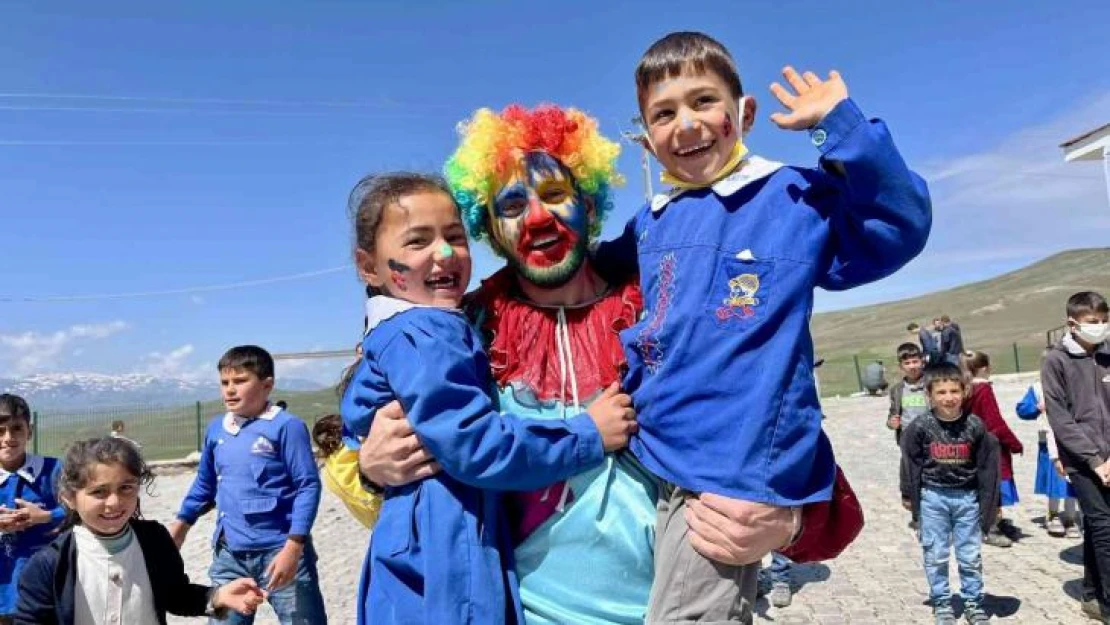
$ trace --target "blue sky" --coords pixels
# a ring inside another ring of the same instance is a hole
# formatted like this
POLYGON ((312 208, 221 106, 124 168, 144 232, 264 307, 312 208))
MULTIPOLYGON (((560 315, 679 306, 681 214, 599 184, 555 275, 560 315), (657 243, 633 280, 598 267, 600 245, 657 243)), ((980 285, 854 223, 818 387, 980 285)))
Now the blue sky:
MULTIPOLYGON (((839 68, 864 112, 887 120, 906 159, 930 180, 935 210, 934 233, 924 254, 891 279, 844 294, 818 294, 818 311, 904 297, 1001 273, 1063 249, 1107 244, 1110 212, 1100 164, 1063 164, 1058 143, 1110 119, 1110 54, 1104 45, 1110 2, 942 3, 816 2, 785 3, 419 2, 4 2, 0 26, 0 209, 0 377, 52 371, 142 372, 214 378, 213 363, 227 346, 254 341, 279 352, 350 347, 361 333, 361 289, 348 263, 351 235, 345 207, 348 191, 363 173, 402 168, 437 170, 455 145, 455 124, 478 107, 547 101, 583 108, 600 119, 603 131, 614 138, 636 112, 632 73, 638 57, 653 40, 671 30, 702 29, 725 43, 737 58, 745 87, 760 103, 758 124, 746 142, 758 154, 792 163, 813 164, 817 156, 804 135, 778 130, 766 118, 776 108, 767 88, 785 62, 818 71, 839 68), (307 273, 312 277, 209 291, 125 298, 24 301, 241 284, 307 273)), ((643 199, 637 149, 626 148, 620 163, 628 178, 605 232, 615 232, 643 199)), ((283 362, 278 374, 330 381, 344 362, 283 362)), ((488 253, 479 252, 476 274, 485 275, 497 266, 488 253)))

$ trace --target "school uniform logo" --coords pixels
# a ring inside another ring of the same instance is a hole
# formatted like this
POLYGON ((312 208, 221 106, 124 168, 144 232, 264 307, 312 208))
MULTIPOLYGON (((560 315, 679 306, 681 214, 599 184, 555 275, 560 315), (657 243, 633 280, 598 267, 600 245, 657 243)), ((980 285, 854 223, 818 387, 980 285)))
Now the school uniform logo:
POLYGON ((276 455, 276 450, 274 445, 270 440, 263 436, 259 436, 251 445, 251 453, 254 455, 258 455, 271 457, 276 455))
POLYGON ((755 307, 759 305, 760 301, 756 294, 760 288, 760 281, 758 275, 751 273, 744 273, 730 279, 728 283, 729 293, 717 310, 717 317, 721 322, 734 318, 746 319, 755 316, 755 307))

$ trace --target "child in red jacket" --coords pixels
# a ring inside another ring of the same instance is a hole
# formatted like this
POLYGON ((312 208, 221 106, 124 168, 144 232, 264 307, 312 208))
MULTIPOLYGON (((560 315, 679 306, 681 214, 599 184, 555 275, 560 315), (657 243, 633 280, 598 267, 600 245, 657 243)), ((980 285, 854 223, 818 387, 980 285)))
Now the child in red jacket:
MULTIPOLYGON (((971 390, 967 403, 966 410, 982 419, 988 431, 998 439, 1000 444, 1000 502, 1002 507, 1010 507, 1018 503, 1019 499, 1013 476, 1012 454, 1023 454, 1023 447, 1021 442, 1009 427, 1002 415, 989 379, 991 372, 989 356, 981 351, 965 351, 962 356, 962 366, 971 378, 971 390)), ((984 543, 998 547, 1008 547, 1022 534, 1000 510, 996 524, 984 539, 984 543)))

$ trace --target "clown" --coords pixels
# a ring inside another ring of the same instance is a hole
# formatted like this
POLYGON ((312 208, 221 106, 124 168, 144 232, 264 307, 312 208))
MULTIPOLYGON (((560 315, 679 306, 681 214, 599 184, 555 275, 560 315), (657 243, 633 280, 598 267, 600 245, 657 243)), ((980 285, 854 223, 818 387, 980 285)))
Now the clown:
MULTIPOLYGON (((577 110, 544 105, 531 110, 512 105, 499 113, 482 109, 461 127, 462 143, 446 165, 446 175, 473 238, 488 241, 495 252, 506 259, 507 266, 482 283, 469 302, 468 312, 484 333, 502 410, 532 417, 558 419, 577 413, 606 387, 619 380, 623 358, 618 332, 634 323, 643 306, 635 278, 616 284, 607 283, 592 267, 587 252, 612 204, 610 190, 622 181, 615 168, 620 146, 600 136, 595 121, 577 110)), ((507 496, 523 605, 529 623, 607 622, 642 623, 653 574, 652 544, 654 533, 656 481, 629 453, 609 454, 603 466, 541 491, 507 496)))

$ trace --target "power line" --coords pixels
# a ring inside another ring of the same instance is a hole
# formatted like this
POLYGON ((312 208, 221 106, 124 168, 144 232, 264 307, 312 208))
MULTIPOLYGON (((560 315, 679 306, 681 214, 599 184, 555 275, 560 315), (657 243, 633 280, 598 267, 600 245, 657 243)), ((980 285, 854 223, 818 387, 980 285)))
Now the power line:
POLYGON ((172 289, 131 292, 37 297, 33 296, 18 296, 0 297, 0 303, 40 303, 105 300, 192 294, 244 288, 259 286, 305 279, 350 270, 353 265, 349 263, 341 266, 275 277, 231 283, 172 289))

